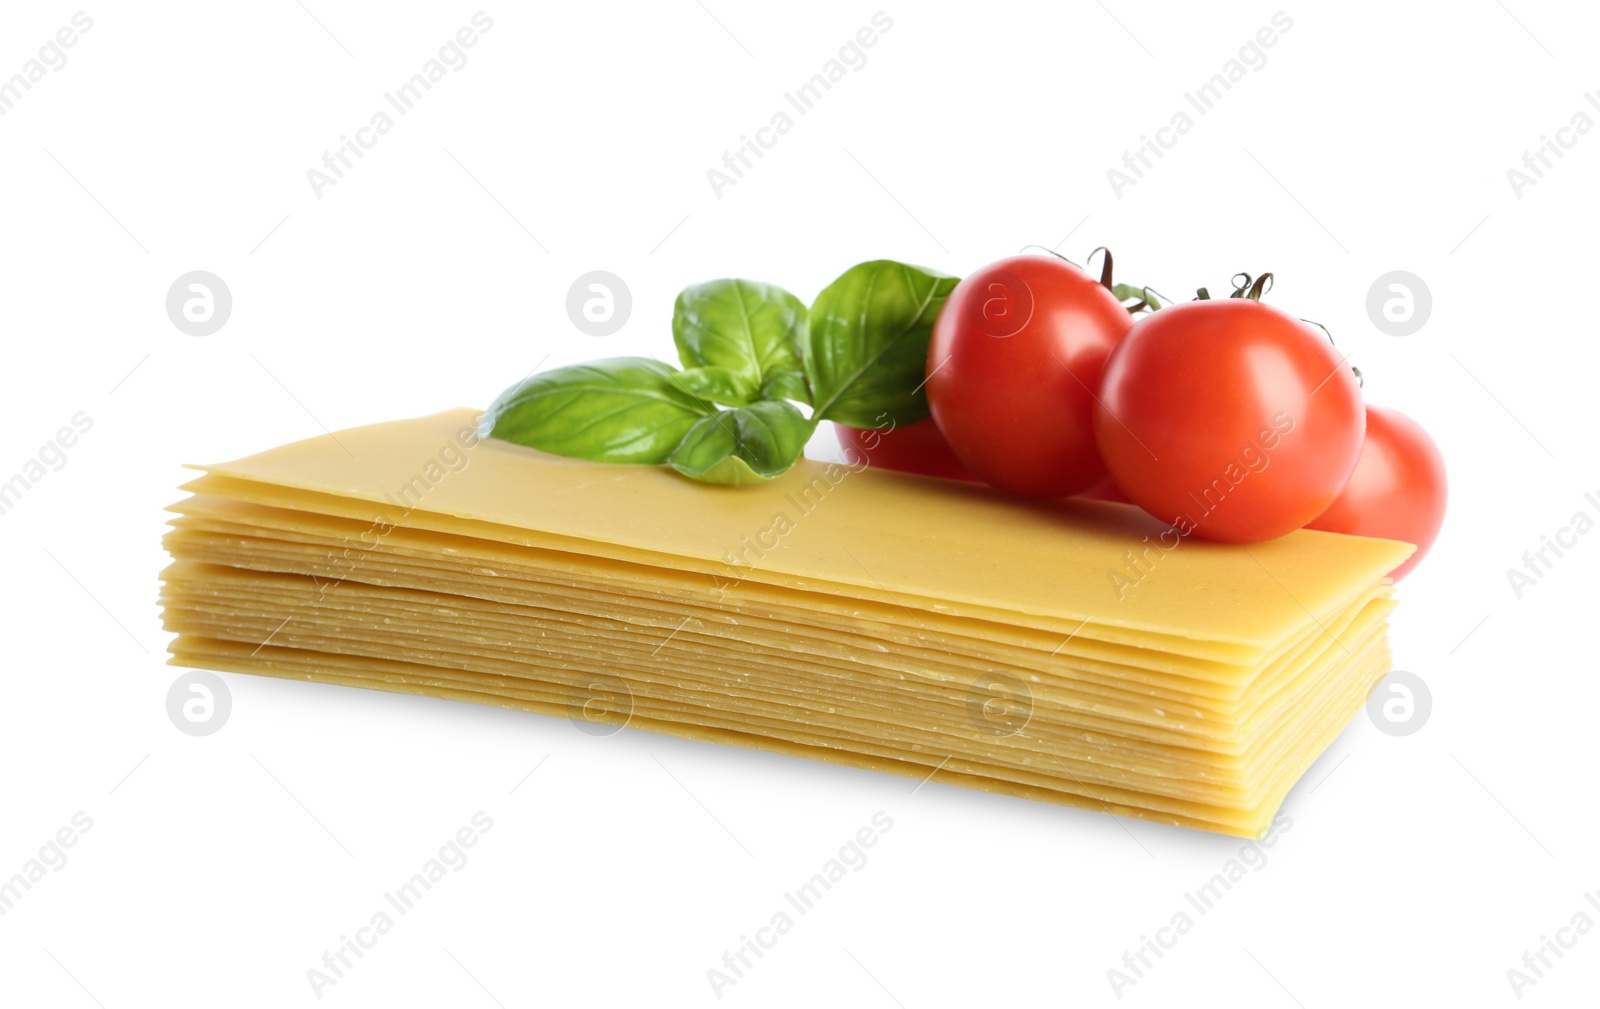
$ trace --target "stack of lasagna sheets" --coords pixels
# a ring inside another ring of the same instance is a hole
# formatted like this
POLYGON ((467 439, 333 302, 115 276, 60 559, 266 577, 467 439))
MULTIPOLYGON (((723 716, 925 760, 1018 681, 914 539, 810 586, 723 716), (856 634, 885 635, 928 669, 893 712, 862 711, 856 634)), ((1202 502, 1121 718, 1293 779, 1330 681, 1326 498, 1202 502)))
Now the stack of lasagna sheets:
POLYGON ((1133 507, 1092 501, 1033 502, 1007 498, 979 486, 806 460, 774 481, 736 489, 695 483, 661 467, 607 465, 563 458, 476 436, 477 413, 461 410, 326 435, 202 470, 172 520, 162 595, 174 664, 472 701, 569 718, 591 731, 622 726, 776 752, 1229 834, 1261 836, 1290 788, 1361 708, 1371 687, 1388 672, 1389 572, 1411 552, 1407 544, 1306 531, 1245 548, 1187 539, 1133 507))

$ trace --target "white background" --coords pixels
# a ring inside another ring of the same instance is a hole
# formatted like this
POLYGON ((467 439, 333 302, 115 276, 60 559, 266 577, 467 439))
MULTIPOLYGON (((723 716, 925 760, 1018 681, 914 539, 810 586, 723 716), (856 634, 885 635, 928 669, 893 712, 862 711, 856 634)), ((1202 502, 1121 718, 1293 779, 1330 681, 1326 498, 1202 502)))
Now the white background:
MULTIPOLYGON (((296 1005, 317 1003, 305 974, 479 809, 495 824, 454 872, 320 1000, 331 1005, 717 1004, 707 974, 880 809, 895 825, 852 873, 719 1000, 730 1005, 1118 1004, 1106 974, 1242 848, 1242 841, 763 755, 629 732, 597 740, 559 720, 367 692, 230 675, 232 720, 205 739, 179 734, 163 708, 172 679, 155 604, 163 525, 186 462, 217 461, 340 427, 485 403, 529 369, 624 353, 670 354, 670 302, 684 284, 727 275, 779 282, 806 299, 853 262, 887 256, 963 273, 1036 242, 1082 257, 1108 243, 1125 276, 1182 298, 1239 270, 1276 272, 1272 302, 1325 324, 1366 376, 1369 400, 1402 408, 1433 432, 1450 463, 1452 510, 1433 556, 1403 584, 1393 632, 1396 662, 1432 687, 1433 716, 1418 734, 1395 739, 1360 717, 1287 800, 1293 825, 1249 876, 1119 1000, 1130 1005, 1513 1004, 1507 973, 1600 891, 1593 778, 1600 689, 1592 645, 1600 535, 1587 536, 1518 600, 1505 574, 1600 493, 1594 447, 1596 130, 1518 198, 1505 173, 1586 105, 1599 20, 1593 6, 1532 0, 1284 6, 1294 28, 1120 200, 1105 174, 1272 19, 1275 4, 1010 3, 883 6, 894 27, 743 179, 716 198, 705 174, 871 19, 878 2, 509 4, 454 71, 319 200, 305 174, 471 19, 477 5, 276 0, 252 5, 124 3, 86 10, 94 27, 0 119, 0 332, 5 354, 0 480, 21 469, 77 410, 95 426, 0 522, 6 578, 0 877, 14 873, 79 810, 94 826, 0 922, 0 1002, 10 1005, 296 1005), (207 338, 180 334, 163 309, 172 280, 196 268, 220 275, 235 299, 229 323, 207 338), (634 315, 614 337, 583 337, 565 315, 567 286, 595 268, 627 281, 634 315), (1364 308, 1374 278, 1401 268, 1430 286, 1434 313, 1414 336, 1384 336, 1364 308)), ((18 72, 78 7, 9 3, 0 15, 0 78, 18 72)), ((1528 1005, 1573 1006, 1600 986, 1600 934, 1588 933, 1523 997, 1528 1005)))

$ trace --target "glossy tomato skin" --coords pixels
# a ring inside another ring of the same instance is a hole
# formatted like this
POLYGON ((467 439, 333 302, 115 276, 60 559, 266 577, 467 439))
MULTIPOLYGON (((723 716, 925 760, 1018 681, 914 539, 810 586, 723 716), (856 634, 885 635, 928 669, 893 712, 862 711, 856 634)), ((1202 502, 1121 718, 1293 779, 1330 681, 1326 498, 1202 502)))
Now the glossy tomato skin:
POLYGON ((1130 500, 1183 532, 1225 542, 1252 542, 1274 538, 1300 528, 1325 511, 1344 486, 1361 451, 1366 419, 1356 378, 1324 334, 1281 311, 1247 298, 1185 303, 1165 308, 1141 320, 1110 355, 1094 416, 1095 439, 1117 485, 1130 500))
POLYGON ((835 432, 847 460, 854 465, 866 465, 942 478, 978 482, 977 478, 962 465, 938 429, 931 417, 915 424, 879 430, 858 428, 835 423, 835 432))
POLYGON ((1107 476, 1092 434, 1092 407, 1108 354, 1132 325, 1132 318, 1111 292, 1071 264, 1050 256, 1020 256, 998 261, 967 277, 952 291, 935 324, 929 350, 927 395, 933 418, 965 468, 1000 490, 1032 497, 1062 497, 1085 491, 1107 476))
POLYGON ((1329 508, 1309 524, 1309 528, 1415 543, 1418 550, 1390 575, 1397 581, 1416 567, 1432 546, 1443 523, 1448 495, 1446 472, 1442 453, 1421 426, 1396 410, 1370 406, 1366 410, 1366 433, 1363 447, 1351 478, 1329 508))

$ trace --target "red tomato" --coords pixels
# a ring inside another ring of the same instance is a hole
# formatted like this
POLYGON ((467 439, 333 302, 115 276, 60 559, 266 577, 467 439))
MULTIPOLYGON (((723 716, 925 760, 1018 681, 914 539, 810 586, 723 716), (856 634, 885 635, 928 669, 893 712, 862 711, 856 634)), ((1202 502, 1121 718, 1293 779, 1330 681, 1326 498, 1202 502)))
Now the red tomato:
POLYGON ((1105 478, 1106 470, 1095 447, 1091 413, 1107 355, 1132 324, 1132 317, 1109 290, 1066 261, 1046 256, 1020 256, 998 261, 966 278, 952 291, 935 324, 929 348, 927 395, 933 417, 956 455, 971 472, 1001 490, 1027 496, 1062 497, 1086 490, 1105 478))
POLYGON ((1271 539, 1299 528, 1325 511, 1344 486, 1360 454, 1365 424, 1359 386, 1349 367, 1322 333, 1279 310, 1248 298, 1191 302, 1164 308, 1140 321, 1110 355, 1094 416, 1097 445, 1117 485, 1134 503, 1183 532, 1230 543, 1271 539))
POLYGON ((1415 544, 1418 550, 1391 574, 1398 581, 1421 561, 1435 540, 1442 525, 1448 496, 1445 463, 1435 443, 1419 425, 1396 410, 1367 406, 1365 440, 1356 467, 1343 490, 1325 512, 1307 525, 1311 528, 1355 535, 1394 539, 1415 544))
POLYGON ((860 465, 864 460, 867 465, 942 478, 978 481, 958 460, 932 419, 928 419, 910 425, 880 430, 858 428, 835 423, 835 432, 847 460, 854 465, 860 465))

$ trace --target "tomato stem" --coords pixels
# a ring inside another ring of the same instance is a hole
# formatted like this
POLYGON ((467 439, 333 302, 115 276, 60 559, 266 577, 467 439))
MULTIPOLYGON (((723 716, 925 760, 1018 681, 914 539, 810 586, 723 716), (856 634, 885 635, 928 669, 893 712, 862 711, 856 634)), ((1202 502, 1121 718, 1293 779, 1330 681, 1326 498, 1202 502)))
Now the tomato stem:
POLYGON ((1161 301, 1152 293, 1152 289, 1147 286, 1140 287, 1130 284, 1113 282, 1114 265, 1112 252, 1108 247, 1102 246, 1092 250, 1085 262, 1090 264, 1095 254, 1104 252, 1100 283, 1121 302, 1130 314, 1135 315, 1145 311, 1155 311, 1162 307, 1161 301), (1138 299, 1132 304, 1126 304, 1129 298, 1138 299))
POLYGON ((1025 251, 1030 248, 1035 249, 1039 249, 1047 254, 1055 257, 1074 266, 1079 266, 1074 261, 1052 248, 1048 248, 1036 243, 1030 243, 1023 246, 1021 251, 1025 251))
MULTIPOLYGON (((1132 304, 1123 304, 1127 311, 1134 315, 1147 311, 1155 311, 1162 307, 1162 297, 1150 287, 1113 282, 1113 256, 1108 247, 1101 246, 1091 251, 1085 262, 1090 264, 1097 253, 1105 253, 1100 282, 1119 302, 1125 303, 1131 298, 1139 299, 1132 304)), ((1022 247, 1024 251, 1028 249, 1037 249, 1081 269, 1076 262, 1054 250, 1033 242, 1022 247)), ((1166 299, 1167 303, 1171 304, 1171 299, 1166 299)))
POLYGON ((1149 286, 1146 286, 1141 289, 1145 297, 1151 304, 1151 310, 1156 310, 1161 308, 1164 304, 1173 304, 1173 299, 1169 298, 1160 292, 1149 286))
POLYGON ((1149 286, 1139 287, 1124 283, 1119 283, 1112 286, 1112 293, 1119 301, 1126 303, 1129 298, 1139 299, 1132 304, 1123 304, 1130 314, 1138 314, 1144 311, 1156 311, 1162 307, 1162 299, 1166 296, 1161 296, 1149 286))
MULTIPOLYGON (((1274 282, 1274 275, 1270 272, 1263 273, 1260 277, 1253 277, 1247 272, 1240 271, 1233 276, 1230 282, 1235 286, 1229 298, 1243 298, 1259 301, 1262 295, 1271 288, 1274 282)), ((1196 292, 1196 300, 1211 300, 1212 297, 1207 287, 1199 287, 1196 292)))
POLYGON ((1100 283, 1109 291, 1115 294, 1113 282, 1113 256, 1108 247, 1103 246, 1093 249, 1086 259, 1086 263, 1091 263, 1095 254, 1101 252, 1105 253, 1102 268, 1100 283))

